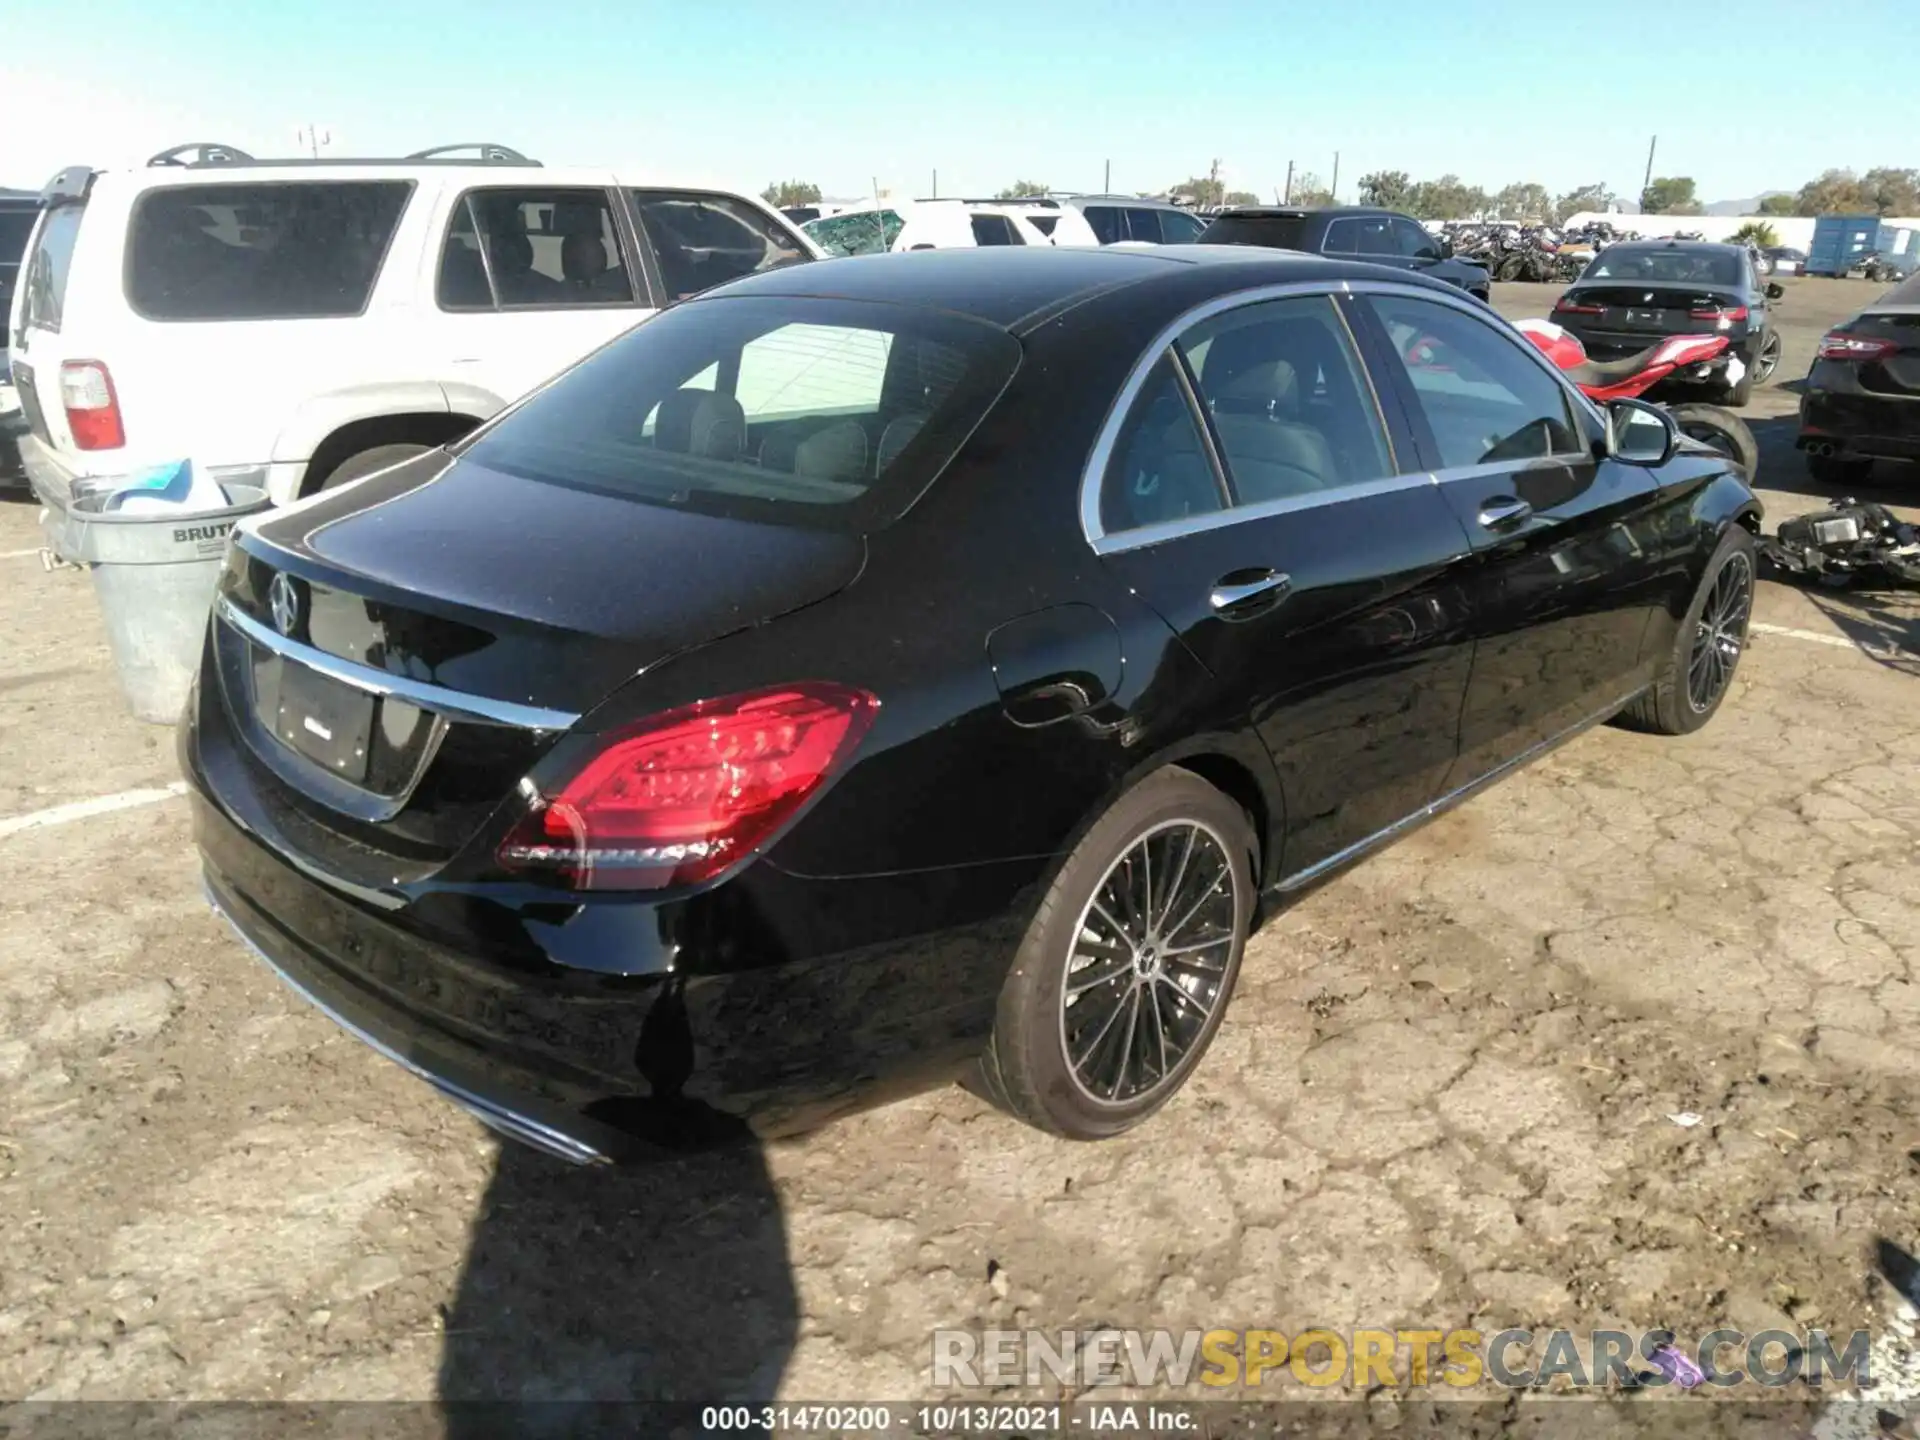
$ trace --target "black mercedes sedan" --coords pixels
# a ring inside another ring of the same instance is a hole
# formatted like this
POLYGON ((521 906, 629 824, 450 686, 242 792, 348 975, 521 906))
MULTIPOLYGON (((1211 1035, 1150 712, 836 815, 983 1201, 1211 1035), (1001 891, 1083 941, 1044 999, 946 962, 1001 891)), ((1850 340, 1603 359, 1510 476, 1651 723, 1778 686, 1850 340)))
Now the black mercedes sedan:
POLYGON ((1837 485, 1857 484, 1867 478, 1877 458, 1920 463, 1920 273, 1899 283, 1870 305, 1823 336, 1802 391, 1797 444, 1806 457, 1810 474, 1820 482, 1837 485))
POLYGON ((1108 1137, 1145 1118, 1180 1088, 1210 1045, 1261 916, 1582 728, 1613 717, 1668 735, 1700 728, 1723 701, 1745 640, 1759 506, 1731 463, 1680 438, 1662 411, 1630 401, 1595 410, 1524 337, 1456 289, 1377 268, 1235 247, 927 251, 796 267, 723 286, 636 327, 454 445, 243 525, 230 549, 180 742, 209 898, 258 956, 335 1019, 508 1134, 583 1163, 805 1128, 880 1098, 961 1078, 1022 1119, 1069 1138, 1108 1137))
POLYGON ((1640 352, 1661 337, 1678 334, 1725 334, 1731 344, 1705 381, 1724 405, 1745 406, 1755 386, 1767 382, 1780 361, 1782 339, 1771 323, 1769 302, 1785 294, 1782 286, 1762 279, 1746 246, 1667 240, 1616 243, 1603 250, 1553 306, 1552 319, 1578 337, 1592 359, 1606 362, 1640 352))

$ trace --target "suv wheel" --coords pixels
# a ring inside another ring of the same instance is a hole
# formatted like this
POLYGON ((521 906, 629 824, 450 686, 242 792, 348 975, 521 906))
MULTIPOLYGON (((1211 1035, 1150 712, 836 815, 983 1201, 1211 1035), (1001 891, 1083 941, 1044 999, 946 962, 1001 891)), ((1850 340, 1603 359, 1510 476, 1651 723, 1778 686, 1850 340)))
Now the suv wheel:
POLYGON ((317 491, 336 488, 426 453, 432 446, 416 443, 395 443, 376 446, 346 456, 312 488, 317 491))

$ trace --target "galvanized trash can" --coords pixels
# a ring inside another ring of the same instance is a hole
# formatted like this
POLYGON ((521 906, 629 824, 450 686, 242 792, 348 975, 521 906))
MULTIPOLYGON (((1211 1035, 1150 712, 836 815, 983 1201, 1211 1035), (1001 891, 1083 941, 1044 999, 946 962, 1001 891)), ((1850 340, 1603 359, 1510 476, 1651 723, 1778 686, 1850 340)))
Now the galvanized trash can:
POLYGON ((88 567, 104 621, 119 681, 134 716, 146 721, 173 725, 181 716, 202 649, 213 592, 235 522, 270 505, 261 487, 230 483, 223 488, 229 503, 225 508, 181 515, 102 510, 110 495, 82 496, 69 513, 70 559, 88 567))

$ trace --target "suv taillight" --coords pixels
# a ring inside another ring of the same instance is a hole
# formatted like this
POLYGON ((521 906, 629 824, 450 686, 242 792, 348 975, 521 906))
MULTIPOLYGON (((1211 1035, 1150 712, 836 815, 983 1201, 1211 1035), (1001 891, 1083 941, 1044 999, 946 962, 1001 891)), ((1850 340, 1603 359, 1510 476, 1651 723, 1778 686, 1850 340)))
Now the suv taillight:
POLYGON ((661 715, 615 735, 555 795, 525 816, 501 844, 497 858, 507 870, 538 875, 577 890, 648 889, 709 881, 772 839, 842 765, 871 725, 879 701, 867 692, 827 682, 802 683, 699 703, 661 715))
POLYGON ((1836 331, 1825 334, 1818 345, 1817 358, 1861 362, 1883 358, 1898 351, 1898 343, 1892 340, 1857 336, 1836 331))
POLYGON ((125 445, 125 432, 115 390, 107 367, 98 361, 69 361, 62 364, 60 372, 61 395, 70 431, 77 449, 88 451, 118 449, 125 445))

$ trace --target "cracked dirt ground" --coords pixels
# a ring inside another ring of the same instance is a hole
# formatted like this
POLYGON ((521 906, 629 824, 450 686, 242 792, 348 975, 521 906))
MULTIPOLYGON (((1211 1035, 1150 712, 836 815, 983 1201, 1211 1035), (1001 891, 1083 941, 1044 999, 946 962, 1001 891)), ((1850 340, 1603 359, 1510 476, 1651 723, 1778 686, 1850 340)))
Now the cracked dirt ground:
MULTIPOLYGON (((242 953, 204 909, 178 800, 0 838, 0 1230, 0 1398, 728 1397, 901 1398, 927 1394, 933 1328, 1577 1326, 1883 1329, 1889 1312, 1871 1260, 1876 1239, 1920 1240, 1920 725, 1915 725, 1920 603, 1806 594, 1767 584, 1757 620, 1845 642, 1757 634, 1730 702, 1706 735, 1682 742, 1599 729, 1281 914, 1253 943, 1220 1040, 1188 1090, 1143 1130, 1094 1148, 1025 1131, 955 1089, 872 1112, 797 1143, 609 1177, 509 1148, 308 1009, 242 953)), ((85 579, 0 558, 0 817, 174 779, 169 735, 123 716, 85 579)), ((1865 297, 1865 286, 1801 281, 1789 296, 1786 380, 1802 375, 1819 329, 1865 297)), ((1818 504, 1788 449, 1790 393, 1758 397, 1771 514, 1818 504)), ((0 505, 0 553, 35 544, 32 509, 0 505)), ((1502 286, 1509 314, 1544 313, 1552 291, 1502 286)))

